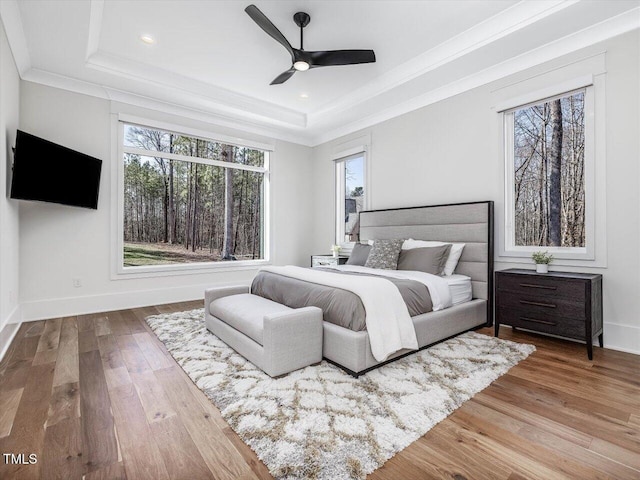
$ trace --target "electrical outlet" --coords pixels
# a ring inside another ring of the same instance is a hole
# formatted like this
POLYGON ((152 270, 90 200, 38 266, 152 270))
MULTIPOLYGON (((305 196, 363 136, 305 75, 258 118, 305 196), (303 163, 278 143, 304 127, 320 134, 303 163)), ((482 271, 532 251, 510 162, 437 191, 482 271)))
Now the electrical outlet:
POLYGON ((79 278, 73 278, 72 280, 72 284, 74 288, 80 288, 82 285, 81 279, 79 278))

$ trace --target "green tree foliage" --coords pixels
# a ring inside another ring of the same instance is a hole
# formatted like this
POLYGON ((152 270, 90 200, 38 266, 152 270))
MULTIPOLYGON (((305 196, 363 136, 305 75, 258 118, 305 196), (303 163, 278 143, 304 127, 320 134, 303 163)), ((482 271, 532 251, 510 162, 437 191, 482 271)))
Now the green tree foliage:
POLYGON ((350 196, 353 197, 359 197, 363 195, 364 193, 364 187, 360 186, 357 186, 351 191, 350 196))
POLYGON ((230 169, 202 163, 166 159, 161 153, 173 153, 186 156, 253 166, 264 166, 264 152, 243 147, 232 147, 216 142, 140 127, 126 125, 125 130, 125 146, 146 150, 148 155, 124 153, 124 242, 148 243, 172 243, 194 252, 209 251, 208 261, 221 260, 226 239, 229 246, 228 259, 262 259, 262 203, 264 176, 261 172, 234 169, 231 178, 229 195, 225 197, 225 171, 230 169), (225 226, 225 211, 230 212, 229 224, 225 226))

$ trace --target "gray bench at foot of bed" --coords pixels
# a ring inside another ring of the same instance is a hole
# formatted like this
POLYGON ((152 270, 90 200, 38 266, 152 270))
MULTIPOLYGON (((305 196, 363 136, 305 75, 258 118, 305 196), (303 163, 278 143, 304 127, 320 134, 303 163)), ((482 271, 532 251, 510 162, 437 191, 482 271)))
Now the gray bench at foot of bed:
POLYGON ((270 376, 275 377, 321 361, 322 357, 322 340, 323 330, 322 311, 316 307, 293 309, 262 297, 250 294, 247 286, 211 288, 205 291, 205 319, 207 328, 219 338, 270 376))

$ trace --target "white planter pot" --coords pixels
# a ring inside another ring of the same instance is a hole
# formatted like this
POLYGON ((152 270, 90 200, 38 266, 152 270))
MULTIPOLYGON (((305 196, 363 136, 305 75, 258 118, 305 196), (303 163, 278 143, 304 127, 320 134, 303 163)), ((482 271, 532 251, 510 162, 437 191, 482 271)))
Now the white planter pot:
POLYGON ((333 253, 333 257, 336 258, 338 258, 339 254, 339 252, 335 251, 333 253))
POLYGON ((539 273, 548 273, 548 264, 536 264, 536 272, 539 273))

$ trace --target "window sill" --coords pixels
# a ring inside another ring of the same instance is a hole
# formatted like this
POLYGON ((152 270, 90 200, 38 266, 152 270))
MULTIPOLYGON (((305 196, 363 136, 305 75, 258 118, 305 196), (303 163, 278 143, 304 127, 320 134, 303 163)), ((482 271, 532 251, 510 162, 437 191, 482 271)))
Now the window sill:
POLYGON ((252 270, 256 270, 263 266, 271 265, 271 262, 267 260, 247 260, 243 261, 235 261, 213 262, 185 264, 160 265, 133 267, 121 267, 111 275, 112 280, 120 280, 140 278, 161 277, 183 275, 199 275, 223 272, 252 270))
POLYGON ((509 246, 508 249, 501 248, 499 254, 501 256, 515 258, 524 258, 531 259, 532 253, 541 251, 546 252, 554 256, 554 260, 569 260, 592 261, 595 259, 592 249, 584 247, 562 247, 540 246, 523 246, 519 247, 509 246))
MULTIPOLYGON (((566 258, 556 257, 554 253, 554 260, 550 265, 550 270, 557 270, 558 267, 605 268, 607 267, 606 258, 605 260, 581 258, 566 258)), ((532 268, 536 268, 530 254, 514 255, 510 252, 500 254, 494 258, 495 263, 528 265, 532 268)))

